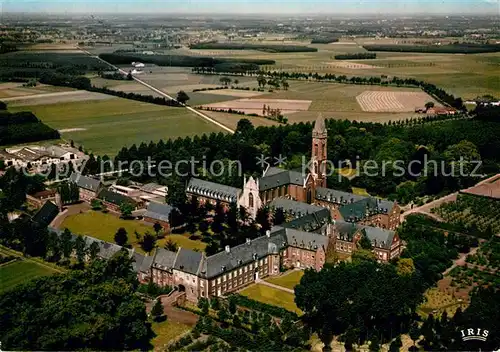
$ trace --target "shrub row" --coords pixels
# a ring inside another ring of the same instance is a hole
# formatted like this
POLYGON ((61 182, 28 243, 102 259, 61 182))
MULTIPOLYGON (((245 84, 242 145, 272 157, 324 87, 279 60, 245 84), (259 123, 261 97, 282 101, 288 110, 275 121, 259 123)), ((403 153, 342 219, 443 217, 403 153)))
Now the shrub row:
POLYGON ((311 44, 327 44, 337 42, 339 41, 339 38, 335 37, 316 37, 311 40, 311 44))
POLYGON ((364 45, 363 48, 369 51, 401 52, 410 52, 433 53, 459 53, 464 54, 483 53, 500 52, 500 45, 496 44, 483 44, 461 43, 458 44, 439 45, 429 45, 425 46, 421 45, 401 45, 391 44, 385 45, 381 44, 371 45, 364 45))
POLYGON ((372 59, 376 59, 376 53, 353 53, 351 54, 342 54, 336 55, 333 57, 337 60, 357 60, 372 59))
POLYGON ((194 44, 189 47, 192 49, 203 49, 226 50, 256 50, 261 51, 278 53, 299 52, 316 52, 319 50, 316 48, 311 48, 306 46, 288 45, 281 45, 259 44, 235 43, 226 43, 208 42, 206 43, 202 43, 194 44))

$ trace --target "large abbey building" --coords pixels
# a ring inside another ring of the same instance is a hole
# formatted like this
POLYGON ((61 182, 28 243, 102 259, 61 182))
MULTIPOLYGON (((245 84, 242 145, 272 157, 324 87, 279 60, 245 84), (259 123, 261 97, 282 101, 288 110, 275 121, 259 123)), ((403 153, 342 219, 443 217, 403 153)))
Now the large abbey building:
POLYGON ((175 253, 159 248, 153 257, 149 257, 138 270, 139 279, 144 282, 151 280, 160 285, 176 286, 185 291, 187 300, 196 301, 201 297, 222 296, 268 276, 279 275, 281 268, 312 268, 319 271, 326 262, 327 254, 333 252, 350 254, 357 249, 359 240, 365 236, 371 241, 374 254, 379 261, 386 262, 399 256, 402 250, 402 244, 395 230, 399 223, 400 209, 396 203, 371 197, 360 196, 327 188, 327 131, 324 120, 320 115, 315 124, 312 135, 312 156, 308 173, 271 167, 267 168, 260 179, 245 178, 241 189, 194 178, 189 181, 186 191, 188 197, 196 196, 200 203, 209 202, 213 204, 219 202, 227 207, 232 203, 245 207, 251 216, 255 217, 257 210, 264 205, 283 209, 288 218, 285 223, 274 227, 263 236, 231 248, 227 246, 223 251, 210 256, 182 248, 175 253))

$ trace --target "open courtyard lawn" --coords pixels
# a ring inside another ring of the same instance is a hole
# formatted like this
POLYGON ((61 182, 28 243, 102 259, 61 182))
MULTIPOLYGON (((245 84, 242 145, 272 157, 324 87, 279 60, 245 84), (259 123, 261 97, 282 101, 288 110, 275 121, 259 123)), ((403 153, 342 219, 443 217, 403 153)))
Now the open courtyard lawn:
POLYGON ((364 196, 370 196, 366 189, 362 188, 352 187, 352 193, 357 195, 364 196))
POLYGON ((293 312, 295 312, 300 315, 302 312, 296 305, 294 301, 294 295, 290 293, 277 289, 267 286, 259 284, 254 284, 239 292, 240 294, 261 302, 281 307, 293 312))
POLYGON ((168 320, 167 316, 167 321, 161 322, 154 322, 152 325, 153 332, 157 335, 151 341, 154 347, 154 350, 164 351, 165 350, 164 346, 174 340, 179 336, 184 333, 190 330, 190 327, 184 324, 179 323, 168 320))
MULTIPOLYGON (((96 211, 90 211, 69 216, 65 219, 60 227, 61 229, 68 228, 72 233, 77 234, 86 235, 97 238, 110 243, 115 243, 114 236, 119 228, 123 227, 127 231, 128 237, 128 243, 135 247, 139 252, 143 252, 134 234, 136 230, 141 235, 148 231, 154 235, 153 227, 137 220, 126 220, 120 219, 117 215, 109 213, 104 213, 96 211)), ((204 242, 190 240, 187 235, 168 235, 166 238, 158 240, 157 247, 163 247, 168 239, 172 240, 180 247, 191 249, 196 249, 203 250, 206 246, 204 242)))
POLYGON ((37 263, 31 261, 19 260, 0 266, 0 294, 12 288, 17 285, 28 281, 35 278, 56 273, 57 271, 37 263))
POLYGON ((299 284, 301 279, 304 274, 305 273, 301 270, 295 270, 278 277, 273 277, 265 280, 268 282, 279 286, 280 286, 291 289, 294 289, 295 286, 299 284))
POLYGON ((183 108, 178 108, 145 103, 121 98, 114 98, 106 100, 78 102, 69 102, 56 104, 15 107, 9 107, 13 112, 20 111, 31 111, 45 123, 54 128, 61 130, 67 129, 72 131, 62 133, 62 137, 67 140, 72 140, 97 154, 102 154, 114 155, 124 146, 138 145, 143 142, 163 140, 180 137, 199 135, 204 133, 219 132, 221 129, 183 108))

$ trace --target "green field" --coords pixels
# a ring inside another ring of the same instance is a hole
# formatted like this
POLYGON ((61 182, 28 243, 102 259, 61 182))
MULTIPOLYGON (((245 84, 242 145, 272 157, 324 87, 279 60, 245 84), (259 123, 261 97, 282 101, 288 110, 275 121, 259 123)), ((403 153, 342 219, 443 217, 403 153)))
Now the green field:
MULTIPOLYGON (((127 231, 128 237, 128 243, 132 244, 137 251, 142 252, 142 250, 134 235, 135 231, 143 235, 147 231, 154 234, 153 227, 139 221, 133 220, 124 220, 115 215, 108 213, 104 213, 96 211, 90 211, 85 213, 81 213, 69 216, 64 220, 61 226, 62 229, 67 228, 73 233, 83 235, 87 235, 111 243, 115 243, 114 236, 118 229, 122 227, 127 231)), ((203 250, 206 246, 205 242, 189 240, 188 236, 173 234, 157 241, 157 247, 163 247, 169 238, 180 247, 191 249, 203 250)))
POLYGON ((35 278, 56 273, 56 271, 46 266, 30 261, 20 260, 0 266, 0 293, 9 290, 15 286, 35 278))
POLYGON ((168 320, 163 322, 154 322, 152 325, 153 332, 157 335, 151 341, 154 347, 154 350, 162 351, 164 350, 164 346, 177 338, 182 334, 190 330, 190 327, 184 324, 168 320))
POLYGON ((294 301, 294 295, 290 293, 267 286, 259 284, 255 284, 246 288, 239 292, 240 294, 261 302, 281 307, 293 312, 300 314, 302 314, 302 312, 296 305, 294 301))
POLYGON ((63 139, 72 140, 79 145, 83 145, 85 149, 101 155, 105 154, 114 155, 124 146, 163 139, 191 136, 222 131, 218 127, 202 119, 185 109, 156 105, 118 98, 104 100, 92 101, 85 101, 16 107, 11 105, 8 109, 13 112, 20 111, 31 111, 45 123, 56 129, 83 129, 75 131, 62 133, 63 139))
POLYGON ((280 286, 291 289, 294 289, 295 286, 299 284, 301 279, 304 274, 304 272, 295 270, 278 277, 273 277, 265 280, 268 282, 279 286, 280 286))

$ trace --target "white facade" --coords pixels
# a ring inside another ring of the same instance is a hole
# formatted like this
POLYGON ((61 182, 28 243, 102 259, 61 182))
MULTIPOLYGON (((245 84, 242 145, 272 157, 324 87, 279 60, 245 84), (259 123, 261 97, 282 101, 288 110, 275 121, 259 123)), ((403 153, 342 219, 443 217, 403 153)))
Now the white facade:
POLYGON ((257 213, 258 209, 262 207, 262 201, 259 194, 259 183, 257 179, 257 181, 251 176, 248 180, 244 179, 244 185, 241 196, 238 201, 238 205, 244 207, 252 218, 255 218, 257 213))

